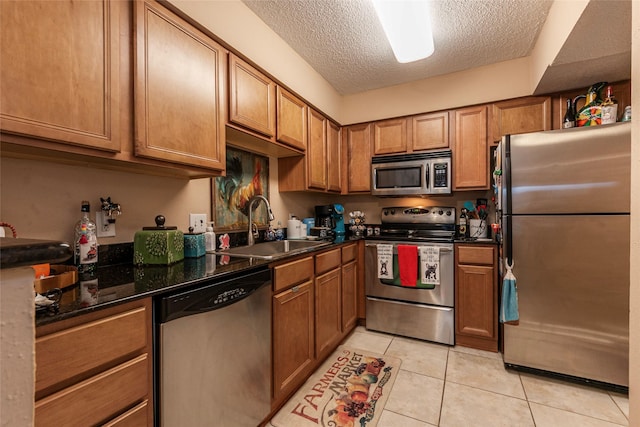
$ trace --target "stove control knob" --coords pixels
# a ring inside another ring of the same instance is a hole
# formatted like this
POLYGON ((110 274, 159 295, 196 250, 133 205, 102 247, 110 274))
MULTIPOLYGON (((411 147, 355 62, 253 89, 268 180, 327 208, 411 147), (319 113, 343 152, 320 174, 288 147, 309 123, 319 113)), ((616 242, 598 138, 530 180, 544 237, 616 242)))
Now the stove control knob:
POLYGON ((452 213, 449 209, 446 213, 447 216, 451 216, 452 214, 452 213))
POLYGON ((443 215, 444 211, 443 213, 443 210, 439 210, 438 213, 439 215, 443 215))
POLYGON ((384 209, 383 212, 383 213, 386 217, 389 213, 388 210, 384 209))
POLYGON ((395 209, 391 209, 390 211, 391 215, 395 215, 395 209))

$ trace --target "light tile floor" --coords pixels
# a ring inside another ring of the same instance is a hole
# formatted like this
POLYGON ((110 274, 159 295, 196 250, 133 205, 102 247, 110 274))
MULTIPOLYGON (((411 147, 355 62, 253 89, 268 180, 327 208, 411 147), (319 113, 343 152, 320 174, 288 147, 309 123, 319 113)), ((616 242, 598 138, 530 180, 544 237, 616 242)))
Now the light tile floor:
POLYGON ((535 375, 513 372, 504 368, 501 354, 481 351, 458 346, 454 347, 369 331, 359 326, 344 342, 345 346, 398 357, 402 360, 402 365, 385 406, 378 427, 485 427, 605 427, 628 426, 628 396, 621 394, 535 375))

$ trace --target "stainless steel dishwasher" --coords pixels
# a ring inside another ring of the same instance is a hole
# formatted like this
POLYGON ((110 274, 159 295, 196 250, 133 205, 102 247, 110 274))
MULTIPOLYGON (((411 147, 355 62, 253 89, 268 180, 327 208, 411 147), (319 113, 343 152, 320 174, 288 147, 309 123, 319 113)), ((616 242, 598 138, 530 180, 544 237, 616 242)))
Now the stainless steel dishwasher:
POLYGON ((157 398, 156 424, 165 427, 191 426, 214 426, 255 427, 267 416, 271 408, 271 271, 265 267, 244 273, 163 297, 157 301, 156 320, 157 353, 156 368, 157 398))

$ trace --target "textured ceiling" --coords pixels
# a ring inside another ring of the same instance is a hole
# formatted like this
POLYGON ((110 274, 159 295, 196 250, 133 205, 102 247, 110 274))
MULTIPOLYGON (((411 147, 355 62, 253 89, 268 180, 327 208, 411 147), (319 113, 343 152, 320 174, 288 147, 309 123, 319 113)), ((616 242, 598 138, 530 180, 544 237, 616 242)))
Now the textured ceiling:
POLYGON ((435 51, 431 57, 413 63, 401 64, 396 61, 369 0, 242 0, 253 11, 337 90, 341 94, 351 94, 413 81, 522 57, 530 54, 553 1, 549 0, 436 0, 431 2, 433 32, 435 51))

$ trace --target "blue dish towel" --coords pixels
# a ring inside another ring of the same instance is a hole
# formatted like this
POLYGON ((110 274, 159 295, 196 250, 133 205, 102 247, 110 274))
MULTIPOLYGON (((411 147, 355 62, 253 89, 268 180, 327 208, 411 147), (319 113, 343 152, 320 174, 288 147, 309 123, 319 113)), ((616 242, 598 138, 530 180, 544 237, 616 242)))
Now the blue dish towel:
POLYGON ((516 279, 512 272, 513 265, 506 264, 506 269, 507 271, 503 280, 502 299, 500 314, 500 322, 517 325, 519 321, 518 301, 516 279))

